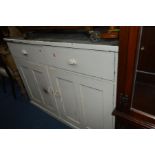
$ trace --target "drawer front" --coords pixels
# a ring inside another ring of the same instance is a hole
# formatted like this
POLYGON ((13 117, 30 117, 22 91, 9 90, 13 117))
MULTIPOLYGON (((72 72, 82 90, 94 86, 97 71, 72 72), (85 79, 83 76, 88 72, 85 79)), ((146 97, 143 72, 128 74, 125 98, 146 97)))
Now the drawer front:
POLYGON ((10 43, 9 41, 8 45, 10 50, 14 57, 20 57, 24 59, 24 60, 31 61, 35 62, 42 63, 46 62, 46 58, 42 50, 42 46, 38 45, 20 44, 22 43, 10 43))
POLYGON ((44 46, 44 53, 45 51, 48 56, 48 60, 47 63, 52 66, 80 73, 89 75, 106 79, 110 80, 114 80, 114 53, 112 52, 108 52, 91 50, 81 49, 77 49, 57 47, 44 46))

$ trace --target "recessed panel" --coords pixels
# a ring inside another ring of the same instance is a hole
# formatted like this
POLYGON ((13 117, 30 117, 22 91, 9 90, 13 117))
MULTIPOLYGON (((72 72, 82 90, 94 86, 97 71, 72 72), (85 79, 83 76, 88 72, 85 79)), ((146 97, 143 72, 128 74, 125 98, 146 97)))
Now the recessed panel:
POLYGON ((100 90, 90 87, 84 86, 86 85, 81 85, 80 89, 81 91, 82 107, 83 105, 84 117, 86 122, 85 123, 87 124, 87 128, 104 128, 104 107, 103 92, 104 91, 100 90))
POLYGON ((78 123, 79 122, 78 111, 79 111, 78 109, 78 105, 74 90, 75 90, 73 82, 71 81, 59 78, 57 78, 57 83, 61 94, 63 107, 65 114, 66 115, 69 120, 70 118, 70 120, 78 123))

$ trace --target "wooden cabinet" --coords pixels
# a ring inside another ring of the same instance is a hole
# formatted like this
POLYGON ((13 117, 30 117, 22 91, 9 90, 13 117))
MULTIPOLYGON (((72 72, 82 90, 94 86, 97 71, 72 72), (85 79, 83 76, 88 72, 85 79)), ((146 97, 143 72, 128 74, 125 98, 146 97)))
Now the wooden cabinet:
POLYGON ((116 46, 83 44, 73 43, 58 43, 42 42, 23 40, 18 40, 16 39, 12 40, 8 40, 9 49, 10 48, 21 75, 30 98, 31 102, 47 112, 53 116, 74 128, 88 128, 97 129, 110 128, 114 128, 114 118, 112 115, 112 111, 114 110, 115 102, 116 87, 117 67, 117 63, 118 47, 116 46))
POLYGON ((119 62, 118 71, 118 78, 117 97, 117 101, 116 108, 113 113, 116 117, 116 128, 155 128, 155 105, 154 107, 155 99, 155 74, 154 65, 155 67, 154 58, 155 54, 153 52, 155 48, 154 42, 155 38, 155 27, 121 27, 120 40, 119 62))

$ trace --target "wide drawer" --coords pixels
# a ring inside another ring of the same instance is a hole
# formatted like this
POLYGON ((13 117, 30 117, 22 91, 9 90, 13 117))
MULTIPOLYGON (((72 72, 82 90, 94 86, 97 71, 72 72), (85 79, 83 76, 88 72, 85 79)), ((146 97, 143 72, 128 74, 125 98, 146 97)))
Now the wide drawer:
POLYGON ((8 45, 10 50, 14 57, 20 57, 24 59, 25 60, 26 60, 39 63, 45 63, 46 61, 46 56, 42 50, 42 46, 38 45, 23 44, 21 43, 14 43, 8 42, 8 45))
POLYGON ((78 49, 59 47, 45 46, 43 47, 44 53, 45 51, 48 56, 48 61, 46 62, 50 65, 60 68, 80 73, 89 75, 106 79, 110 80, 114 80, 114 54, 113 52, 99 51, 82 49, 78 49))

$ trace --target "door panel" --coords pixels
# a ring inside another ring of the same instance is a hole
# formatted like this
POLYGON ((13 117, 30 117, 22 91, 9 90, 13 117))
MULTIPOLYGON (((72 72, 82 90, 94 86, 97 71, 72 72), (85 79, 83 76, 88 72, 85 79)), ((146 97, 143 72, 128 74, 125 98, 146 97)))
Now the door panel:
POLYGON ((68 119, 72 120, 73 121, 78 123, 79 122, 78 111, 77 112, 78 106, 76 100, 76 98, 74 90, 75 88, 74 89, 74 85, 73 81, 68 81, 65 79, 63 79, 57 78, 57 83, 59 90, 60 90, 63 104, 63 108, 64 112, 68 119))
POLYGON ((57 102, 57 103, 62 115, 62 118, 69 122, 70 123, 79 127, 81 126, 80 122, 81 122, 80 116, 81 116, 80 106, 79 106, 76 94, 75 87, 76 87, 75 84, 74 78, 72 74, 72 73, 65 71, 57 69, 51 68, 49 70, 51 80, 53 84, 54 88, 54 92, 57 102))
POLYGON ((40 71, 41 72, 36 71, 35 74, 36 80, 39 87, 42 98, 42 102, 44 103, 46 107, 50 108, 50 111, 51 109, 53 113, 57 113, 57 107, 54 97, 53 92, 53 88, 51 84, 50 84, 48 79, 47 76, 46 70, 42 68, 43 69, 39 68, 41 67, 39 66, 40 67, 36 66, 34 67, 39 67, 35 70, 42 69, 40 71))
POLYGON ((55 102, 54 97, 52 93, 52 89, 53 89, 49 82, 47 72, 45 67, 38 65, 33 64, 27 61, 25 61, 20 58, 21 59, 16 58, 16 62, 19 69, 19 71, 23 79, 23 81, 30 97, 30 99, 34 101, 42 106, 43 106, 46 108, 48 107, 54 113, 58 112, 57 111, 57 107, 55 102))
POLYGON ((31 99, 39 103, 41 103, 41 99, 42 101, 41 97, 37 83, 35 79, 35 75, 33 71, 31 70, 29 66, 23 63, 24 64, 20 65, 18 63, 19 72, 20 72, 24 83, 27 89, 29 95, 31 99))
POLYGON ((81 92, 81 96, 83 107, 84 113, 84 117, 86 121, 86 127, 89 128, 104 128, 104 120, 103 122, 104 115, 103 108, 104 110, 103 101, 103 91, 101 90, 97 90, 97 89, 82 85, 80 88, 81 92))
POLYGON ((106 128, 113 128, 113 121, 112 112, 114 107, 113 102, 113 83, 109 82, 109 81, 93 79, 88 77, 84 77, 82 76, 77 78, 76 81, 78 84, 79 89, 79 93, 78 93, 82 107, 83 116, 84 124, 85 128, 91 128, 95 129, 106 128))

